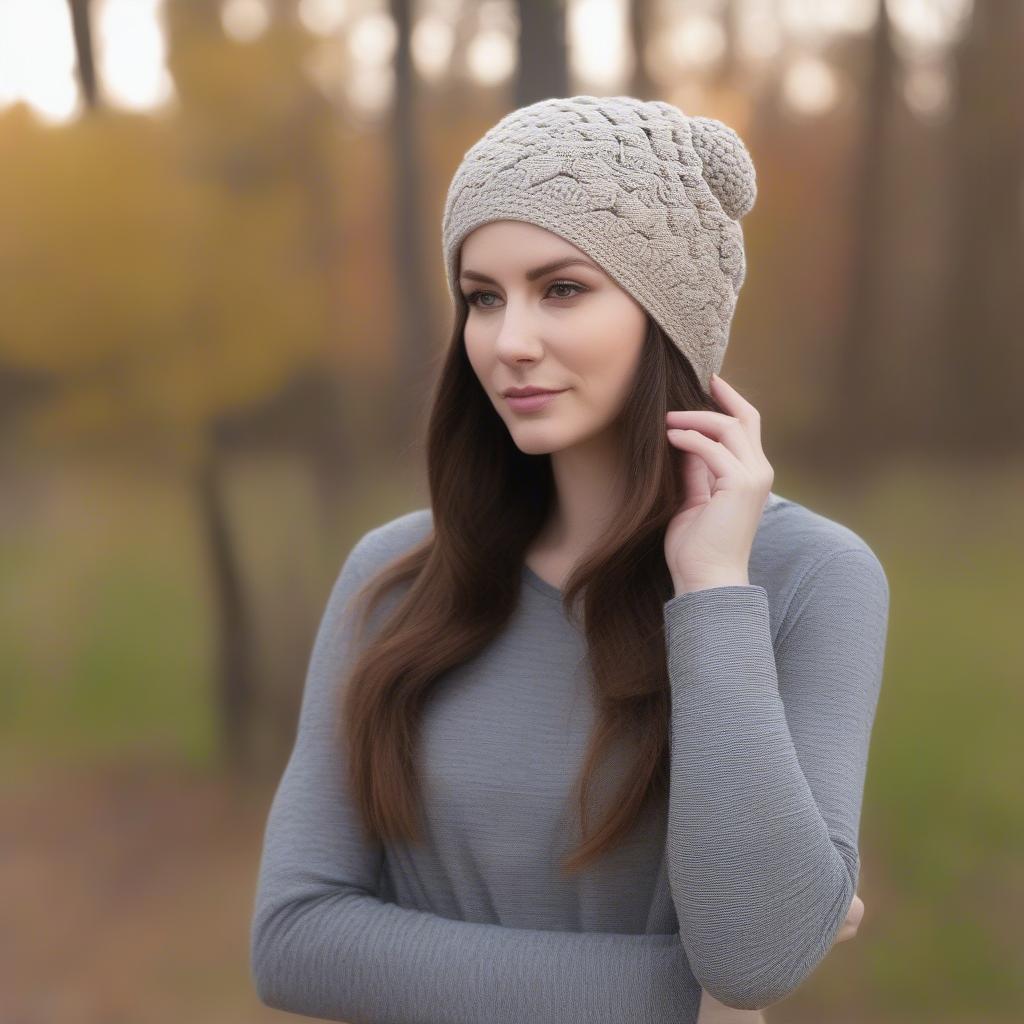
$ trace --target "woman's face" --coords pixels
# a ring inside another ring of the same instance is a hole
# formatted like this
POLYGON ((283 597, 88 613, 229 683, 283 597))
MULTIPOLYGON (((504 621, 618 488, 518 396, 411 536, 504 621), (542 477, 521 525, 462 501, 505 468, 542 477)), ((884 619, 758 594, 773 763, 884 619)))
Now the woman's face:
POLYGON ((550 453, 590 439, 613 425, 632 384, 647 330, 647 313, 635 300, 578 248, 552 232, 533 224, 502 219, 478 227, 462 242, 460 286, 469 308, 464 334, 467 356, 482 385, 521 451, 532 454, 550 453), (503 395, 507 388, 531 386, 561 391, 538 409, 518 408, 503 395), (531 277, 527 275, 549 264, 567 259, 577 261, 531 277))

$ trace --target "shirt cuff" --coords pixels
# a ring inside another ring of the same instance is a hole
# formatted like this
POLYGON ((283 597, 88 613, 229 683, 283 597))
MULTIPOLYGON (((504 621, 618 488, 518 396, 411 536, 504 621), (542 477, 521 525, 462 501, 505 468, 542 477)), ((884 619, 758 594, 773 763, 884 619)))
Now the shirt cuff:
POLYGON ((777 690, 778 683, 771 631, 768 596, 765 587, 756 584, 742 585, 734 584, 688 592, 673 596, 663 605, 666 646, 669 674, 673 686, 711 685, 732 690, 750 685, 759 688, 767 685, 777 690))

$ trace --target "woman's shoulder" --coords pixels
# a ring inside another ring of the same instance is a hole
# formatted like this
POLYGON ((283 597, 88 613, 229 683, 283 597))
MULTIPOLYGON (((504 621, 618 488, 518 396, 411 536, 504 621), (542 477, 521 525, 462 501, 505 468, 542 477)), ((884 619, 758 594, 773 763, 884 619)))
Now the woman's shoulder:
POLYGON ((849 526, 825 514, 775 492, 770 492, 751 552, 750 565, 750 581, 766 587, 779 620, 798 592, 815 584, 849 588, 860 587, 878 599, 888 599, 888 581, 881 561, 866 539, 849 526))
POLYGON ((855 550, 868 554, 874 554, 868 542, 849 526, 784 495, 771 491, 766 502, 758 538, 764 548, 776 551, 790 558, 804 556, 814 559, 847 550, 855 550))
POLYGON ((428 506, 399 515, 366 531, 352 547, 349 558, 359 565, 361 575, 372 573, 415 547, 433 531, 432 511, 428 506))

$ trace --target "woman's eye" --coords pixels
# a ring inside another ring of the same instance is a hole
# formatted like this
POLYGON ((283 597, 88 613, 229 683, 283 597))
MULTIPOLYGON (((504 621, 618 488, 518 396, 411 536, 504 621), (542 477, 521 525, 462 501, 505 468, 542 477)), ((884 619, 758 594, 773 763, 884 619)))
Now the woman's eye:
MULTIPOLYGON (((488 296, 496 297, 494 292, 476 290, 465 296, 467 303, 471 306, 475 306, 486 309, 495 308, 494 303, 482 303, 478 301, 481 297, 488 296)), ((548 291, 558 288, 565 289, 571 289, 576 293, 582 293, 588 289, 575 283, 566 281, 561 281, 550 284, 548 291)), ((560 294, 552 297, 563 299, 572 298, 575 294, 560 294)))
MULTIPOLYGON (((584 289, 574 283, 568 282, 556 282, 551 285, 551 288, 566 288, 573 289, 577 292, 582 292, 584 289)), ((557 297, 568 298, 574 297, 573 295, 562 295, 557 297)))

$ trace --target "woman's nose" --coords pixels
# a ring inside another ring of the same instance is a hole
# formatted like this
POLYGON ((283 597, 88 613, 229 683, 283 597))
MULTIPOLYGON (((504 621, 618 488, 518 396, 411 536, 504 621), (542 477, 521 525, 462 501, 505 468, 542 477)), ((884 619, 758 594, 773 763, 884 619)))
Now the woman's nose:
POLYGON ((540 333, 538 325, 535 321, 533 311, 524 303, 507 302, 500 316, 501 321, 495 341, 496 347, 500 353, 510 356, 535 353, 539 344, 540 333))

